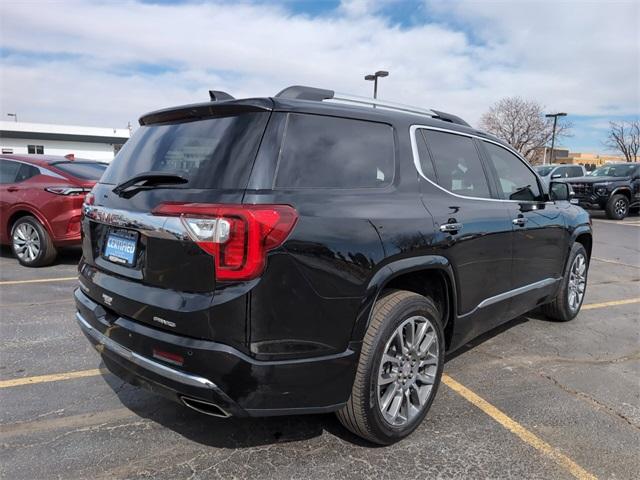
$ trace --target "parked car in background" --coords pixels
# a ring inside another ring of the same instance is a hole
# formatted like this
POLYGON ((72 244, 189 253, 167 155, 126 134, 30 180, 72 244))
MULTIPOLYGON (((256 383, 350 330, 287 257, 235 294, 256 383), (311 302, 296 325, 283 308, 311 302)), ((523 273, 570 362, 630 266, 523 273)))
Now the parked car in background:
POLYGON ((578 178, 573 178, 567 181, 573 189, 575 198, 583 208, 604 210, 610 219, 620 220, 626 217, 631 209, 640 207, 640 163, 614 163, 607 164, 592 171, 590 175, 578 178))
POLYGON ((571 202, 567 183, 551 182, 548 193, 531 167, 510 145, 471 127, 456 115, 335 94, 330 90, 291 86, 272 98, 233 99, 230 95, 211 91, 214 101, 162 110, 142 116, 139 129, 124 146, 84 203, 83 250, 75 296, 78 324, 114 374, 203 413, 220 417, 286 415, 335 411, 345 427, 370 441, 388 445, 410 434, 424 418, 438 389, 446 352, 459 348, 480 334, 539 306, 554 320, 567 321, 577 316, 584 298, 592 239, 588 213, 571 202))
POLYGON ((581 165, 549 164, 551 165, 541 165, 534 167, 536 171, 543 181, 548 185, 551 180, 560 180, 568 178, 587 176, 587 170, 581 165))
POLYGON ((35 267, 47 265, 53 262, 60 247, 76 245, 80 244, 80 229, 81 209, 84 198, 104 172, 108 164, 84 159, 73 160, 63 157, 43 155, 1 155, 0 160, 0 244, 10 245, 19 262, 24 266, 35 267))

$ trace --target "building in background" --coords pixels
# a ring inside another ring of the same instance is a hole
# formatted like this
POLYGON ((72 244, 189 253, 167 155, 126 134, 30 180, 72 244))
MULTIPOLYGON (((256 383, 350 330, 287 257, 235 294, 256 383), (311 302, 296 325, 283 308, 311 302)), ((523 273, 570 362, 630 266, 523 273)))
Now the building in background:
POLYGON ((103 161, 111 161, 115 154, 130 137, 130 130, 126 128, 107 128, 16 122, 0 121, 0 145, 2 154, 36 154, 59 155, 63 156, 72 154, 77 158, 85 158, 103 161))
POLYGON ((561 164, 575 164, 584 165, 589 170, 598 167, 607 163, 625 162, 625 158, 621 155, 588 153, 582 152, 571 152, 567 149, 560 148, 554 149, 552 161, 549 147, 543 147, 536 150, 531 160, 532 165, 537 165, 554 163, 561 164))

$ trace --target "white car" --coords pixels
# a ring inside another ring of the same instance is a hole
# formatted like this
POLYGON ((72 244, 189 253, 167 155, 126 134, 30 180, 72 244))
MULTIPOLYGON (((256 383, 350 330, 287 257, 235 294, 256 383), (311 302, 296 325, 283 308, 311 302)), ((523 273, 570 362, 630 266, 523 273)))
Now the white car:
POLYGON ((548 165, 540 165, 534 167, 539 175, 547 185, 548 185, 551 180, 563 179, 586 176, 587 172, 583 166, 579 165, 553 164, 548 165))

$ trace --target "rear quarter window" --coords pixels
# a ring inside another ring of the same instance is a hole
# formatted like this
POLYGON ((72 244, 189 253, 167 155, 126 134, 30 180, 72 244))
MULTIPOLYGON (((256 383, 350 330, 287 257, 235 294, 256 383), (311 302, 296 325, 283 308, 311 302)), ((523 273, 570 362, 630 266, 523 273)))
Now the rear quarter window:
POLYGON ((54 167, 76 178, 88 180, 99 180, 107 168, 107 164, 96 162, 79 162, 75 161, 73 162, 62 162, 53 164, 54 167))
POLYGON ((393 128, 386 124, 350 119, 307 114, 293 114, 289 114, 277 168, 275 182, 275 188, 327 188, 340 189, 384 187, 390 185, 393 180, 395 164, 394 155, 395 149, 393 128))

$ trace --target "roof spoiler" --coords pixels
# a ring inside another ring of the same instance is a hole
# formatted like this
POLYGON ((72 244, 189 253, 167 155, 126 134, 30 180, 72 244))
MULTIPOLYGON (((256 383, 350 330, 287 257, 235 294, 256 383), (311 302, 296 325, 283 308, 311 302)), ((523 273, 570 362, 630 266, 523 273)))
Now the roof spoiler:
POLYGON ((230 100, 234 100, 235 98, 226 92, 223 91, 209 90, 209 94, 211 102, 230 100))

